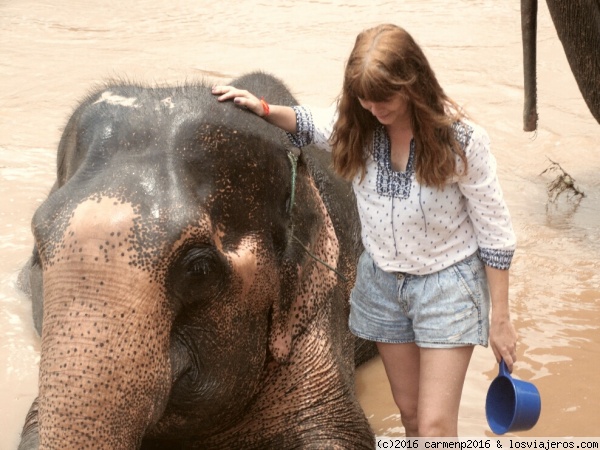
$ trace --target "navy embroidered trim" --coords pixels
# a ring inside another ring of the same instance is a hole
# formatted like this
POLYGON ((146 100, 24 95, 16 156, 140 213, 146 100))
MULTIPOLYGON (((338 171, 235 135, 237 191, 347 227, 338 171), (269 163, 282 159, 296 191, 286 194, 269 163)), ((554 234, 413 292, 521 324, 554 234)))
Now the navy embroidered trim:
POLYGON ((481 259, 485 264, 491 267, 502 270, 508 270, 510 267, 514 253, 514 250, 502 250, 496 249, 480 248, 479 251, 481 259))
MULTIPOLYGON (((373 157, 377 164, 377 191, 379 195, 401 199, 407 199, 410 195, 412 183, 415 172, 414 162, 415 152, 415 141, 411 139, 409 158, 405 172, 398 172, 393 170, 391 162, 391 145, 387 134, 384 127, 380 126, 375 130, 373 138, 373 157)), ((457 121, 452 126, 455 133, 455 137, 464 151, 470 142, 474 129, 463 122, 457 121)))
POLYGON ((292 107, 296 114, 296 127, 297 133, 294 134, 287 132, 286 133, 293 146, 300 148, 311 144, 314 138, 314 124, 312 116, 309 110, 303 106, 294 106, 292 107))

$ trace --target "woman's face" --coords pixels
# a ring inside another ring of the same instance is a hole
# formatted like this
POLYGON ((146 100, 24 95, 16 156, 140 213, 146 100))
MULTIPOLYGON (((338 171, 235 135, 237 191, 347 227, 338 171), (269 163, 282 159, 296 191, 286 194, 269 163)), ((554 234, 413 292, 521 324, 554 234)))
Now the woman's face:
POLYGON ((387 126, 405 123, 408 118, 408 103, 406 97, 398 92, 387 100, 379 102, 370 101, 359 98, 358 99, 362 107, 370 112, 380 123, 387 126))

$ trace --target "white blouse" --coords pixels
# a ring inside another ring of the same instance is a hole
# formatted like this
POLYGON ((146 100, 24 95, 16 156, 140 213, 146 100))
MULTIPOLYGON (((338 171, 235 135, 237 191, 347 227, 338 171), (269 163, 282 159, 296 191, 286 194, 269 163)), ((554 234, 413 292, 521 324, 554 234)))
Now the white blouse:
MULTIPOLYGON (((456 135, 466 154, 468 167, 466 175, 457 176, 441 190, 421 184, 416 180, 414 161, 414 140, 411 144, 409 160, 405 172, 392 170, 389 138, 383 126, 375 130, 372 155, 367 159, 365 178, 360 183, 360 174, 352 181, 361 223, 361 236, 365 248, 379 267, 385 271, 424 275, 436 272, 464 259, 477 251, 485 264, 495 268, 508 270, 516 247, 516 239, 496 173, 496 161, 490 150, 490 141, 485 129, 467 120, 454 124, 456 135)), ((294 146, 301 147, 311 144, 330 151, 329 140, 335 118, 331 111, 312 110, 305 106, 296 106, 297 134, 287 134, 294 146)), ((462 160, 457 155, 458 173, 464 173, 462 160)))

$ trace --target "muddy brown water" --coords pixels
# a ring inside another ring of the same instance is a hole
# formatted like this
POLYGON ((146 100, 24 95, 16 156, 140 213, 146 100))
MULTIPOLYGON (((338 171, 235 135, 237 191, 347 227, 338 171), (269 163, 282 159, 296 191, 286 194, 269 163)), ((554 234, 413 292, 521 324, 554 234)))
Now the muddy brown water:
MULTIPOLYGON (((537 134, 522 132, 522 75, 519 2, 484 0, 406 0, 402 2, 378 0, 182 1, 21 0, 0 2, 0 312, 0 449, 15 449, 26 412, 36 394, 40 344, 32 325, 29 301, 14 287, 19 269, 31 252, 30 219, 54 182, 55 151, 62 128, 76 104, 92 86, 111 76, 151 83, 178 83, 203 78, 220 83, 252 70, 265 70, 282 78, 302 103, 327 107, 339 92, 344 62, 360 29, 382 22, 393 22, 407 28, 424 48, 445 90, 463 105, 490 133, 503 187, 520 241, 511 271, 511 299, 513 318, 519 333, 518 361, 515 376, 535 382, 541 392, 543 408, 537 427, 519 436, 600 436, 600 384, 598 380, 600 346, 600 127, 588 112, 570 72, 544 3, 540 2, 538 33, 540 120, 537 134), (560 163, 587 195, 579 204, 562 197, 557 204, 548 204, 546 186, 554 177, 541 174, 551 159, 560 163)), ((485 393, 497 370, 491 349, 477 348, 467 376, 460 413, 459 433, 464 436, 492 436, 484 415, 485 393)), ((403 432, 379 359, 358 370, 356 391, 377 435, 402 436, 403 432)))

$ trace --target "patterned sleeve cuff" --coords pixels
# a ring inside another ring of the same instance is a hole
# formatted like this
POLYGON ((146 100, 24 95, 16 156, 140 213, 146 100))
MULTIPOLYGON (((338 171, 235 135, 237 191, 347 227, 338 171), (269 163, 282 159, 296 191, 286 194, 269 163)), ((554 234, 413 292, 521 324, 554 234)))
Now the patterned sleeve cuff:
POLYGON ((502 250, 494 249, 480 248, 479 250, 480 256, 485 265, 498 269, 503 270, 508 270, 510 267, 514 253, 514 250, 502 250))
POLYGON ((294 106, 292 107, 296 114, 296 128, 297 132, 294 134, 287 132, 286 133, 293 146, 298 147, 304 147, 312 143, 314 138, 314 124, 311 112, 309 109, 303 106, 294 106))

